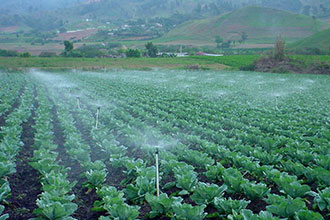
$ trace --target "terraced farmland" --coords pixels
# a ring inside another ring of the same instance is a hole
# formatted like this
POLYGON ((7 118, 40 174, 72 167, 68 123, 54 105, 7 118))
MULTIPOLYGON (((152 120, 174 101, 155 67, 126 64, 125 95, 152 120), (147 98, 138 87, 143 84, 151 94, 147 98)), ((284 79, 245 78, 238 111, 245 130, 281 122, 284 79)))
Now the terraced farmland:
POLYGON ((25 72, 0 72, 0 142, 0 219, 28 219, 32 218, 58 220, 81 219, 122 220, 145 219, 169 219, 188 220, 211 219, 329 219, 330 201, 330 76, 272 74, 225 71, 187 71, 155 69, 151 71, 130 71, 126 70, 89 72, 75 71, 47 71, 32 70, 25 72), (155 150, 159 149, 160 195, 156 197, 155 150))

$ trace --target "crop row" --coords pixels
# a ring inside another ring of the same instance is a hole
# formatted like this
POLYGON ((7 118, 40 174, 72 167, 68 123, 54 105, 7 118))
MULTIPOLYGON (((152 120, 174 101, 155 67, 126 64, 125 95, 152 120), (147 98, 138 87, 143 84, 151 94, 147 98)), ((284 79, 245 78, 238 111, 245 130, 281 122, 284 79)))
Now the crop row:
POLYGON ((19 89, 23 88, 22 86, 24 81, 24 77, 11 77, 8 75, 3 73, 1 74, 0 91, 0 117, 2 116, 11 109, 17 99, 18 95, 23 91, 19 89))
POLYGON ((51 105, 45 94, 45 90, 38 86, 38 94, 36 98, 38 102, 39 106, 36 110, 36 115, 34 127, 36 131, 35 137, 34 150, 31 166, 39 172, 43 191, 36 202, 38 208, 35 212, 39 219, 73 219, 69 217, 74 213, 78 206, 72 202, 75 197, 71 192, 75 183, 70 183, 67 178, 68 168, 59 165, 57 158, 58 154, 56 150, 58 146, 53 142, 54 138, 54 133, 52 132, 51 105))
MULTIPOLYGON (((160 92, 152 86, 124 82, 76 74, 39 77, 47 80, 37 83, 38 109, 32 108, 32 86, 28 84, 21 99, 24 100, 8 117, 26 105, 25 117, 29 118, 32 110, 36 112, 35 120, 34 153, 31 164, 39 172, 43 191, 36 202, 38 207, 35 213, 39 219, 71 219, 78 208, 73 190, 75 184, 82 184, 87 190, 87 195, 96 192, 99 198, 94 203, 93 211, 99 211, 103 220, 171 217, 177 219, 229 218, 234 219, 278 219, 278 217, 301 219, 323 219, 322 215, 311 210, 315 210, 323 214, 330 209, 329 196, 328 145, 329 141, 325 127, 318 127, 323 119, 315 118, 322 113, 313 110, 314 129, 320 128, 316 136, 309 120, 296 113, 289 117, 284 113, 290 110, 290 105, 283 103, 273 110, 248 108, 237 99, 233 105, 228 99, 219 103, 198 98, 198 95, 164 89, 160 92), (69 181, 70 168, 61 162, 58 146, 54 144, 54 121, 51 117, 56 104, 58 122, 64 134, 64 150, 70 156, 70 160, 78 162, 82 169, 81 177, 76 177, 84 182, 69 181), (159 197, 155 196, 155 171, 154 160, 155 146, 160 150, 161 192, 159 197), (269 129, 266 124, 275 121, 269 129), (291 118, 297 118, 295 122, 289 121, 291 118), (121 184, 118 180, 116 175, 120 175, 121 184), (97 108, 101 103, 101 111, 97 108), (257 122, 258 117, 263 124, 257 122)), ((23 75, 19 77, 18 82, 30 81, 23 75)), ((7 134, 7 126, 10 121, 6 118, 6 126, 1 134, 7 134)), ((12 121, 19 129, 21 121, 12 121)), ((7 184, 1 184, 1 189, 8 189, 7 184)), ((16 141, 20 139, 20 134, 15 132, 16 141)), ((21 87, 17 86, 14 91, 19 91, 21 87)), ((2 145, 7 136, 3 135, 2 145)))
MULTIPOLYGON (((231 137, 233 136, 226 137, 225 132, 221 129, 221 134, 217 133, 216 129, 212 129, 206 124, 201 132, 201 126, 197 124, 195 127, 193 122, 183 120, 179 118, 172 118, 178 115, 184 115, 182 114, 169 114, 165 111, 157 111, 157 108, 148 107, 148 104, 143 105, 139 99, 138 101, 134 102, 134 109, 132 103, 130 105, 126 105, 125 109, 130 109, 133 115, 145 118, 141 120, 150 120, 146 114, 147 111, 151 112, 153 117, 159 117, 160 114, 162 118, 150 119, 155 123, 161 122, 165 120, 171 125, 164 128, 172 130, 168 131, 174 133, 179 131, 175 127, 181 128, 182 130, 187 131, 191 134, 197 137, 201 135, 201 137, 214 142, 217 144, 228 146, 235 151, 239 150, 247 156, 252 156, 264 164, 277 165, 280 160, 283 157, 278 154, 265 153, 259 148, 255 147, 253 148, 249 146, 254 143, 241 144, 237 141, 245 138, 240 136, 236 141, 231 137), (142 111, 137 110, 137 106, 142 106, 142 111)), ((319 181, 323 184, 329 185, 329 172, 326 170, 327 166, 328 157, 323 157, 318 161, 322 165, 326 167, 324 168, 316 167, 316 169, 306 167, 296 162, 294 163, 289 160, 291 159, 283 160, 282 161, 283 166, 279 167, 281 169, 285 169, 299 176, 303 175, 309 179, 309 181, 319 181)), ((166 110, 175 111, 175 105, 166 110)), ((112 98, 112 102, 116 100, 116 98, 112 98)), ((254 138, 257 135, 251 134, 254 138)), ((169 105, 171 103, 164 103, 169 105)), ((112 91, 113 94, 116 91, 112 91)), ((99 82, 98 86, 100 86, 99 82)))
MULTIPOLYGON (((0 203, 5 203, 6 199, 10 196, 11 188, 8 180, 8 176, 16 172, 16 162, 15 158, 23 145, 21 138, 22 128, 21 124, 26 121, 31 115, 31 111, 33 104, 33 85, 29 82, 25 87, 25 92, 23 93, 18 101, 18 107, 13 110, 5 119, 5 125, 1 127, 0 140, 1 140, 0 147, 0 203)), ((0 205, 0 215, 2 215, 0 218, 5 219, 9 218, 8 214, 2 214, 4 210, 4 206, 0 205)), ((18 82, 16 89, 18 91, 20 87, 18 82)), ((18 80, 19 83, 23 81, 18 80)), ((10 100, 6 100, 10 102, 10 100)))

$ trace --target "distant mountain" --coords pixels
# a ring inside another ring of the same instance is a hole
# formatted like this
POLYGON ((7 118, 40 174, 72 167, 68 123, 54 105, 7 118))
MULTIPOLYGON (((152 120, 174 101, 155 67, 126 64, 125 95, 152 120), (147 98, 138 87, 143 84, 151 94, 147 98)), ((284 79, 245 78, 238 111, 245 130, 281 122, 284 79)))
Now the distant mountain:
POLYGON ((35 29, 46 30, 58 29, 60 27, 69 23, 73 23, 87 18, 100 21, 99 23, 116 20, 128 20, 132 19, 136 20, 140 18, 146 19, 158 17, 170 17, 176 14, 181 14, 196 18, 205 18, 219 15, 236 10, 243 7, 254 5, 270 8, 279 9, 307 15, 325 18, 330 17, 330 0, 232 0, 139 0, 0 0, 0 26, 23 25, 29 26, 35 29), (47 22, 50 23, 47 27, 47 22))
POLYGON ((113 13, 118 15, 117 10, 123 12, 122 15, 119 11, 120 17, 133 17, 140 16, 144 17, 155 16, 161 17, 163 15, 167 15, 175 13, 188 13, 211 12, 216 13, 225 10, 235 9, 253 5, 291 11, 298 13, 303 11, 306 5, 310 6, 310 13, 320 10, 320 5, 328 9, 330 6, 330 0, 244 0, 171 0, 0 0, 0 12, 7 14, 28 13, 33 13, 37 11, 61 9, 73 7, 70 11, 74 12, 78 10, 81 14, 87 14, 91 12, 95 14, 102 14, 106 9, 111 17, 113 13))
POLYGON ((163 17, 167 17, 177 13, 187 14, 191 13, 206 17, 218 15, 244 7, 249 6, 257 6, 283 10, 290 11, 296 13, 305 13, 308 15, 313 15, 330 14, 330 2, 327 0, 253 0, 198 0, 200 1, 192 0, 85 0, 88 2, 93 3, 88 5, 82 4, 72 11, 79 12, 78 15, 105 16, 124 19, 138 18, 163 17))
POLYGON ((226 40, 240 40, 243 32, 245 32, 248 36, 248 42, 265 43, 270 43, 274 42, 275 38, 280 35, 289 40, 300 39, 311 35, 330 26, 328 24, 308 16, 300 15, 275 9, 256 7, 247 7, 242 9, 219 16, 211 18, 186 22, 172 30, 160 40, 164 42, 183 41, 189 43, 189 42, 197 44, 210 43, 214 43, 215 39, 215 36, 220 36, 226 40))
POLYGON ((82 3, 86 0, 0 0, 0 12, 7 14, 28 13, 33 13, 39 11, 52 10, 60 8, 68 8, 82 3))

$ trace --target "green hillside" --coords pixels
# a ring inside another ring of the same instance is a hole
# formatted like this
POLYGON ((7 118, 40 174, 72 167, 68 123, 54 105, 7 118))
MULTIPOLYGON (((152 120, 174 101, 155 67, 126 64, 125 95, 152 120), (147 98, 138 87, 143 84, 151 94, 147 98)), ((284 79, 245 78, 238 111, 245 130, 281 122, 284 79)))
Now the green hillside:
POLYGON ((307 48, 318 48, 321 50, 329 50, 330 48, 330 28, 323 31, 317 33, 311 36, 298 41, 291 44, 290 47, 291 48, 298 48, 296 49, 302 48, 300 49, 307 48))
POLYGON ((289 41, 300 39, 304 37, 309 36, 321 30, 328 28, 329 25, 311 17, 295 14, 288 12, 274 9, 257 7, 247 7, 227 14, 211 18, 186 22, 171 31, 162 38, 160 42, 182 42, 184 41, 190 43, 209 44, 214 42, 215 36, 219 35, 226 40, 237 40, 241 38, 241 33, 245 31, 248 35, 248 42, 253 43, 272 43, 277 36, 281 35, 289 41))

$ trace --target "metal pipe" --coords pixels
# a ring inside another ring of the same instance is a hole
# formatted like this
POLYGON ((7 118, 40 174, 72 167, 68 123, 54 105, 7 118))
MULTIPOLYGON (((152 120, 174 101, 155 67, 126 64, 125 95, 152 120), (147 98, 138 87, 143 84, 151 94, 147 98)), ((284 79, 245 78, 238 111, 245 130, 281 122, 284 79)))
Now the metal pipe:
POLYGON ((160 193, 159 190, 160 192, 159 187, 159 150, 160 149, 156 148, 156 152, 155 156, 156 162, 156 190, 157 196, 158 198, 160 193))
POLYGON ((98 107, 96 113, 96 125, 95 123, 96 130, 98 128, 98 124, 99 118, 100 108, 102 107, 98 107))
POLYGON ((79 110, 80 108, 80 98, 79 97, 75 97, 77 98, 77 106, 79 110))

